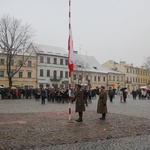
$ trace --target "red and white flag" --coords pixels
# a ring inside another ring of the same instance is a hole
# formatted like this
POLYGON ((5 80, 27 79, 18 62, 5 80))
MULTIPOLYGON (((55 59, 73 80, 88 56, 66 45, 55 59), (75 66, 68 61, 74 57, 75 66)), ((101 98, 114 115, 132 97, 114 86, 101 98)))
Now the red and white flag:
POLYGON ((73 50, 73 44, 72 33, 71 29, 69 29, 69 33, 68 46, 68 67, 71 73, 74 69, 74 63, 73 50))

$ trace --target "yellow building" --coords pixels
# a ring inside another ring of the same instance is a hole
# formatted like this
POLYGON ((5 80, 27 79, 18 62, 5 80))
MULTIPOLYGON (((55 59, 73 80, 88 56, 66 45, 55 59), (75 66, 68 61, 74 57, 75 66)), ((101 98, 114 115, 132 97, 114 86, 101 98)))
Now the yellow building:
POLYGON ((138 83, 139 87, 142 86, 144 86, 148 84, 150 80, 150 70, 145 69, 143 66, 140 68, 138 68, 138 83))
POLYGON ((115 71, 116 72, 111 71, 113 72, 108 72, 108 88, 111 87, 116 88, 114 89, 119 90, 119 88, 127 86, 125 84, 125 75, 123 73, 115 71))
POLYGON ((137 88, 138 84, 137 78, 137 74, 138 70, 137 67, 134 67, 133 64, 125 64, 127 63, 123 61, 119 63, 114 62, 116 61, 110 60, 108 61, 103 64, 102 65, 102 66, 112 69, 114 69, 123 73, 124 75, 125 82, 124 86, 128 88, 129 91, 133 91, 132 90, 137 88))
MULTIPOLYGON (((36 86, 36 57, 34 56, 28 56, 30 55, 26 53, 24 56, 24 58, 26 61, 21 68, 14 76, 12 79, 12 86, 21 87, 35 88, 36 86)), ((4 87, 9 87, 9 83, 7 73, 7 68, 6 61, 7 59, 6 54, 1 52, 0 55, 0 85, 4 87)), ((19 54, 21 55, 16 55, 14 59, 13 59, 11 64, 12 68, 11 70, 16 70, 16 67, 19 67, 21 65, 23 58, 22 60, 23 55, 19 54)))

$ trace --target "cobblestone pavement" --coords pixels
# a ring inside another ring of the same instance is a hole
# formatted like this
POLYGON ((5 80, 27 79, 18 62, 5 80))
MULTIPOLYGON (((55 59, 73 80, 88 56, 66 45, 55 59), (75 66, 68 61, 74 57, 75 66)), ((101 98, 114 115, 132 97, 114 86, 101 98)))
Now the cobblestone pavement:
POLYGON ((78 114, 74 113, 74 104, 72 104, 72 115, 71 113, 72 120, 70 124, 68 121, 68 104, 52 103, 46 103, 46 105, 41 105, 39 101, 32 100, 0 100, 0 150, 56 150, 80 150, 99 150, 103 149, 120 150, 149 150, 150 148, 150 100, 132 100, 132 98, 128 98, 126 103, 120 103, 119 98, 117 96, 113 103, 108 102, 108 110, 109 112, 105 121, 100 120, 99 117, 100 117, 96 112, 97 99, 94 99, 92 103, 86 108, 86 112, 84 112, 84 121, 80 123, 75 122, 76 117, 77 119, 78 114))

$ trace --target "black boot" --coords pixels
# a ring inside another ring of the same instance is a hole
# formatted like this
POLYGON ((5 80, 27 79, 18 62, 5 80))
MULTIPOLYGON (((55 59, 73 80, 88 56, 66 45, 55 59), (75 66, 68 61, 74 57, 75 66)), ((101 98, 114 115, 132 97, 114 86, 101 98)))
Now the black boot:
POLYGON ((105 118, 106 114, 104 113, 103 112, 101 119, 100 117, 101 120, 105 120, 105 118))
POLYGON ((82 118, 83 114, 82 112, 79 112, 79 119, 75 120, 78 122, 82 122, 82 118))

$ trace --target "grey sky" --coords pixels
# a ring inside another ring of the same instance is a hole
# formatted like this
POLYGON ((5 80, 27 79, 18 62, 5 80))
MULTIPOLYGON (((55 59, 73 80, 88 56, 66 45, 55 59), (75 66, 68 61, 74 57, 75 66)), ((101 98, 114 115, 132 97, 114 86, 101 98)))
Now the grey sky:
MULTIPOLYGON (((144 58, 150 56, 150 0, 72 0, 71 11, 71 20, 73 36, 74 45, 74 49, 78 51, 81 54, 94 56, 101 64, 111 59, 117 62, 121 61, 125 61, 129 64, 133 63, 135 67, 143 65, 144 58)), ((69 23, 68 14, 69 8, 68 4, 69 0, 0 0, 0 19, 3 15, 7 14, 23 21, 23 24, 28 23, 35 31, 36 35, 34 38, 34 42, 41 44, 43 44, 62 47, 67 49, 68 32, 68 21, 69 23)))

